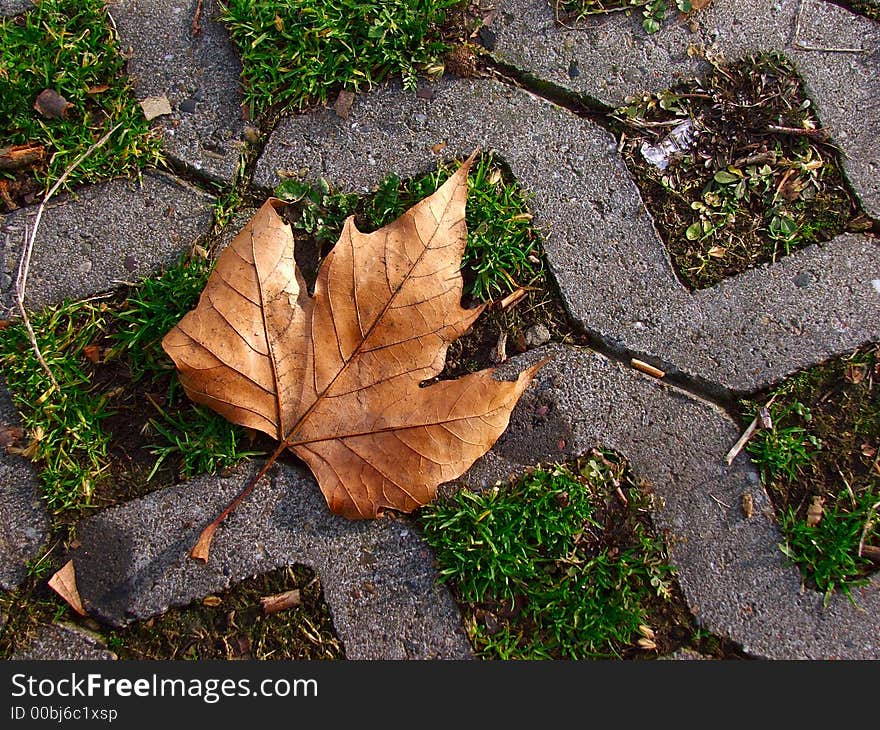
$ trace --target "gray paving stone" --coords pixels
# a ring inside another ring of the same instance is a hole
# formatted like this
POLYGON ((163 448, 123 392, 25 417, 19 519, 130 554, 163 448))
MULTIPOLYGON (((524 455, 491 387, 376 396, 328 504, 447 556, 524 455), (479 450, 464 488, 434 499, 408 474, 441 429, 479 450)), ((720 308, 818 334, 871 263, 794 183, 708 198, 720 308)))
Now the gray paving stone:
POLYGON ((775 659, 880 659, 880 635, 876 621, 880 611, 880 575, 875 575, 869 586, 854 592, 857 608, 843 595, 834 595, 825 609, 822 595, 802 588, 798 569, 786 565, 777 545, 781 541, 768 498, 753 467, 743 455, 728 468, 723 457, 740 434, 733 421, 716 407, 588 350, 553 346, 532 351, 512 360, 499 371, 499 377, 511 377, 529 364, 548 355, 553 359, 538 374, 513 413, 510 426, 490 452, 467 472, 463 482, 479 490, 521 473, 524 466, 580 454, 599 444, 624 454, 637 477, 645 480, 657 498, 653 521, 665 540, 685 596, 698 622, 712 633, 735 640, 751 655, 775 659), (746 519, 741 508, 742 496, 751 493, 754 503, 754 516, 746 519), (534 415, 546 405, 546 418, 534 415), (559 451, 560 438, 566 445, 559 451))
POLYGON ((83 520, 76 529, 81 546, 72 552, 80 594, 90 615, 116 625, 152 616, 226 588, 247 577, 286 565, 305 564, 317 571, 337 634, 349 659, 468 658, 471 650, 456 606, 446 588, 436 585, 431 553, 408 519, 385 519, 355 523, 331 514, 313 479, 298 468, 280 465, 231 516, 215 536, 209 562, 203 565, 186 555, 203 528, 245 483, 253 471, 245 469, 225 479, 205 477, 165 489, 83 520))
POLYGON ((10 658, 14 660, 88 661, 99 660, 114 660, 118 658, 114 653, 107 650, 100 637, 72 624, 53 624, 42 628, 30 643, 10 658))
POLYGON ((205 0, 201 16, 202 33, 193 37, 191 26, 197 0, 114 0, 107 8, 115 21, 119 34, 121 48, 131 48, 127 69, 133 80, 135 93, 139 99, 165 94, 174 113, 156 119, 164 133, 164 149, 171 159, 211 179, 230 184, 235 177, 243 144, 244 126, 239 78, 241 66, 223 25, 215 20, 218 6, 216 0, 205 0))
POLYGON ((0 17, 7 17, 17 15, 31 8, 33 4, 33 0, 0 0, 0 17))
MULTIPOLYGON (((39 484, 29 461, 21 456, 8 453, 0 446, 0 588, 11 590, 18 586, 26 575, 28 562, 37 557, 49 537, 49 519, 39 497, 39 484)), ((20 426, 20 419, 4 384, 0 381, 0 429, 20 426)))
MULTIPOLYGON (((83 188, 62 201, 50 203, 43 215, 32 255, 25 299, 28 308, 34 310, 59 302, 66 297, 83 298, 111 288, 123 281, 135 281, 153 272, 163 264, 172 263, 199 236, 208 231, 212 218, 212 197, 165 174, 145 173, 140 182, 120 179, 83 188)), ((26 228, 31 229, 38 206, 16 210, 0 220, 0 317, 7 318, 17 310, 14 297, 14 282, 26 228)))
POLYGON ((530 76, 614 107, 621 105, 627 96, 665 89, 679 79, 704 72, 709 66, 691 51, 701 47, 730 60, 761 51, 779 51, 785 53, 801 73, 824 126, 831 128, 834 140, 845 153, 844 168, 867 212, 880 218, 880 103, 880 24, 822 0, 802 0, 803 7, 798 21, 799 0, 716 0, 694 16, 692 26, 669 15, 658 34, 647 35, 642 28, 639 13, 591 16, 572 28, 557 25, 551 4, 544 0, 499 0, 491 27, 497 35, 493 58, 530 76), (803 49, 847 47, 865 49, 865 54, 803 49), (575 77, 570 72, 573 63, 580 71, 575 77))
POLYGON ((437 159, 430 147, 445 140, 444 156, 466 156, 475 146, 499 152, 530 196, 535 225, 546 234, 547 260, 572 316, 589 332, 609 343, 645 355, 668 372, 678 372, 737 391, 754 391, 801 368, 880 337, 880 294, 871 283, 880 277, 880 248, 874 239, 849 234, 728 280, 710 289, 691 293, 680 284, 636 188, 616 150, 615 140, 599 127, 529 93, 494 81, 445 80, 435 86, 433 100, 420 99, 391 87, 356 98, 347 121, 327 109, 284 120, 272 135, 256 168, 254 182, 268 190, 279 182, 278 170, 305 170, 308 180, 323 177, 340 188, 360 192, 371 190, 389 172, 407 177, 434 169, 437 159))

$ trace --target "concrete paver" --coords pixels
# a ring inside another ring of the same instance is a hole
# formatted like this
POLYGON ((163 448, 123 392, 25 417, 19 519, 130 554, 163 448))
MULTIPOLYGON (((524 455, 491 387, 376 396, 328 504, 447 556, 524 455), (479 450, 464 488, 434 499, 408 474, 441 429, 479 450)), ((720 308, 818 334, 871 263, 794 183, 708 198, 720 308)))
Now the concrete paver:
POLYGON ((235 179, 244 143, 245 124, 242 114, 242 98, 239 81, 240 63, 224 27, 216 18, 218 7, 216 0, 207 0, 202 4, 201 33, 192 35, 192 23, 197 0, 115 0, 107 7, 117 26, 121 47, 132 49, 127 66, 138 99, 166 95, 171 105, 172 115, 157 118, 156 123, 162 128, 165 153, 177 164, 215 181, 229 184, 235 179))
POLYGON ((782 52, 801 73, 823 124, 831 129, 833 138, 845 153, 844 168, 865 209, 875 218, 880 217, 880 177, 877 166, 880 153, 880 24, 824 0, 716 0, 687 21, 679 21, 670 13, 658 33, 649 35, 642 29, 640 13, 592 16, 568 28, 558 25, 552 5, 544 0, 498 0, 491 26, 497 37, 491 54, 497 61, 542 82, 590 98, 613 108, 622 105, 626 97, 666 89, 679 80, 703 73, 709 66, 699 57, 703 53, 730 60, 761 52, 782 52), (857 53, 828 50, 842 48, 864 49, 857 53))
POLYGON ((754 656, 773 659, 864 659, 880 657, 880 638, 876 618, 880 609, 880 576, 876 575, 868 586, 853 591, 856 606, 843 594, 833 595, 825 608, 820 593, 802 590, 799 569, 787 565, 777 545, 782 541, 767 495, 753 466, 742 454, 727 468, 723 458, 740 433, 735 423, 717 407, 588 350, 551 345, 514 358, 499 371, 499 377, 511 377, 539 358, 552 357, 515 409, 510 426, 493 449, 464 476, 463 482, 478 490, 520 474, 525 466, 580 454, 600 445, 624 453, 633 471, 655 495, 654 524, 665 539, 672 564, 678 569, 678 580, 698 623, 716 635, 729 637, 754 656), (741 506, 743 494, 752 495, 754 514, 746 518, 741 506), (535 411, 546 406, 547 419, 535 419, 535 411), (557 448, 561 437, 566 444, 563 453, 557 448))
MULTIPOLYGON (((67 298, 83 298, 141 278, 156 271, 161 265, 173 263, 199 236, 208 232, 212 218, 212 197, 166 174, 144 173, 141 181, 115 180, 82 188, 66 198, 51 201, 44 212, 32 254, 25 302, 34 311, 67 298)), ((0 317, 7 318, 16 312, 14 283, 26 231, 31 231, 38 206, 18 209, 0 220, 0 317)))
MULTIPOLYGON (((27 574, 28 563, 39 556, 40 551, 49 538, 49 519, 39 497, 39 485, 31 464, 22 456, 9 453, 0 446, 0 589, 11 590, 18 586, 27 574)), ((0 383, 0 429, 20 428, 20 420, 4 384, 0 383)))
POLYGON ((353 522, 331 514, 313 479, 300 469, 279 464, 248 500, 241 504, 216 533, 207 565, 187 556, 200 531, 245 484, 254 470, 242 469, 227 478, 203 477, 159 491, 81 521, 76 531, 81 546, 72 551, 80 594, 90 614, 115 626, 149 617, 219 591, 247 577, 286 565, 303 564, 317 571, 336 631, 350 659, 467 658, 471 650, 455 604, 446 588, 437 584, 430 551, 408 519, 353 522))
POLYGON ((680 372, 703 382, 738 392, 759 389, 795 371, 880 337, 880 294, 871 283, 880 276, 877 240, 858 235, 841 236, 826 245, 810 247, 778 262, 724 281, 720 286, 692 293, 681 285, 636 188, 616 150, 615 140, 597 125, 533 95, 492 80, 445 80, 433 87, 433 99, 420 99, 393 87, 358 96, 346 121, 329 109, 288 118, 274 131, 256 167, 254 182, 268 190, 279 182, 278 170, 305 170, 310 181, 323 177, 339 188, 359 192, 371 189, 391 171, 405 178, 432 170, 438 161, 431 146, 444 141, 443 156, 465 156, 476 147, 499 153, 529 196, 535 225, 546 234, 546 258, 571 316, 590 333, 611 344, 644 355, 669 372, 680 372))
POLYGON ((72 624, 52 624, 42 627, 38 633, 23 649, 12 656, 12 660, 72 661, 116 660, 116 655, 106 649, 100 637, 72 624))

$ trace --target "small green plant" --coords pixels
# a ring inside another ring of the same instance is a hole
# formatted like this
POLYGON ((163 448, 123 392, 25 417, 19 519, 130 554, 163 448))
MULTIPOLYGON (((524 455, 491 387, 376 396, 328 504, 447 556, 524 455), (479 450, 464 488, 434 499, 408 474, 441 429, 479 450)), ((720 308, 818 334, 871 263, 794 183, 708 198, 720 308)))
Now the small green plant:
POLYGON ((815 525, 809 524, 798 516, 796 511, 789 508, 782 517, 781 526, 786 541, 779 547, 794 565, 798 565, 814 582, 818 590, 824 593, 826 602, 836 590, 841 590, 852 600, 852 588, 866 584, 866 576, 874 567, 870 560, 860 556, 859 549, 874 522, 878 522, 878 494, 869 490, 854 497, 846 490, 838 494, 832 507, 824 509, 821 521, 815 525))
POLYGON ((213 268, 211 262, 199 256, 184 256, 175 264, 156 276, 144 279, 128 296, 114 316, 116 331, 110 336, 114 344, 110 355, 124 357, 135 381, 147 377, 156 384, 165 384, 164 406, 147 396, 157 415, 149 420, 150 432, 162 440, 149 448, 157 458, 148 477, 148 481, 171 456, 178 457, 176 475, 185 479, 199 474, 217 472, 261 451, 240 449, 245 431, 211 410, 192 404, 183 393, 171 362, 160 346, 162 338, 183 316, 195 306, 213 268))
POLYGON ((108 357, 125 356, 133 377, 136 381, 148 374, 157 375, 173 370, 173 365, 160 346, 161 339, 180 319, 184 314, 194 307, 213 268, 205 258, 185 256, 159 275, 145 278, 133 289, 119 309, 114 312, 116 330, 111 336, 113 344, 108 357))
POLYGON ((450 583, 465 606, 472 640, 483 656, 501 658, 579 658, 617 656, 634 642, 651 602, 669 600, 673 571, 666 561, 662 545, 643 518, 648 498, 625 476, 627 506, 624 514, 613 514, 615 485, 620 485, 625 466, 612 455, 598 452, 572 466, 558 465, 537 469, 509 487, 477 494, 467 491, 425 507, 419 517, 427 541, 435 551, 440 578, 450 583))
MULTIPOLYGON (((880 364, 878 346, 869 346, 793 375, 772 390, 774 401, 769 407, 773 427, 756 431, 746 449, 761 472, 762 480, 776 508, 784 540, 781 548, 792 563, 799 566, 807 584, 826 595, 826 602, 835 591, 842 591, 852 599, 852 587, 860 585, 876 566, 867 556, 875 554, 880 543, 880 469, 878 465, 880 441, 880 364)), ((744 416, 749 419, 758 410, 755 402, 744 402, 744 416)))
POLYGON ((55 389, 32 349, 25 326, 19 321, 0 331, 0 363, 15 403, 23 416, 23 425, 30 441, 25 454, 41 464, 40 479, 48 507, 56 513, 91 505, 96 482, 108 466, 109 435, 102 424, 113 412, 108 395, 95 387, 92 382, 95 366, 87 356, 86 347, 93 346, 106 330, 108 319, 107 303, 86 302, 66 303, 32 316, 31 321, 39 347, 60 388, 55 389))
POLYGON ((713 69, 701 80, 688 81, 659 93, 632 97, 613 115, 625 131, 621 138, 625 158, 658 225, 681 280, 693 289, 705 288, 762 263, 772 262, 810 244, 831 240, 846 229, 862 230, 871 223, 861 216, 842 175, 834 146, 830 145, 793 66, 777 54, 766 54, 731 62, 713 61, 713 69))
POLYGON ((779 407, 770 406, 772 428, 758 430, 746 447, 754 462, 760 467, 765 481, 771 481, 778 478, 793 480, 799 476, 804 468, 808 467, 821 448, 821 441, 804 426, 798 424, 802 422, 808 424, 812 418, 809 409, 797 400, 779 407), (790 423, 793 415, 801 417, 797 424, 790 423))
POLYGON ((164 439, 163 443, 151 446, 150 450, 157 458, 147 480, 152 479, 164 462, 171 457, 177 457, 176 474, 182 478, 188 478, 201 474, 216 473, 232 466, 243 459, 263 454, 262 450, 242 450, 241 443, 245 440, 244 431, 209 409, 192 404, 188 406, 184 402, 174 413, 155 404, 160 417, 150 419, 149 423, 156 434, 164 439))
MULTIPOLYGON (((104 0, 41 0, 33 9, 18 17, 0 18, 0 138, 5 146, 39 142, 47 148, 46 162, 36 167, 34 172, 41 185, 48 186, 88 147, 117 124, 122 125, 104 146, 96 150, 71 175, 67 184, 131 173, 160 160, 160 140, 150 129, 124 75, 125 59, 119 52, 115 35, 108 26, 104 0), (62 118, 47 119, 33 109, 37 94, 48 88, 62 95, 71 105, 62 118)), ((10 173, 0 171, 0 175, 11 177, 10 173)))
MULTIPOLYGON (((651 34, 658 32, 661 27, 668 10, 669 6, 666 0, 609 0, 605 3, 601 0, 564 0, 561 4, 562 8, 579 20, 589 15, 610 13, 616 11, 627 11, 637 8, 642 8, 643 21, 642 26, 646 33, 651 34)), ((678 10, 683 13, 689 13, 693 9, 690 0, 675 0, 675 4, 678 10)))
POLYGON ((245 98, 253 115, 264 111, 271 105, 300 108, 310 104, 325 103, 332 90, 369 88, 390 75, 400 74, 406 88, 414 88, 419 71, 431 65, 447 47, 439 38, 439 27, 445 20, 447 10, 459 4, 460 0, 284 0, 273 2, 262 0, 225 0, 221 16, 240 51, 245 98))
MULTIPOLYGON (((490 155, 483 155, 470 171, 466 216, 468 239, 462 264, 469 294, 483 302, 532 283, 542 274, 542 266, 537 254, 537 243, 523 194, 516 183, 506 180, 499 163, 490 155)), ((312 234, 323 249, 332 246, 338 238, 345 218, 355 214, 363 231, 375 230, 392 221, 417 202, 435 191, 452 173, 455 167, 444 163, 433 173, 403 182, 396 176, 390 176, 382 181, 373 195, 365 198, 333 191, 324 180, 316 188, 294 180, 283 181, 276 189, 277 196, 299 203, 300 214, 292 220, 293 228, 312 234)))

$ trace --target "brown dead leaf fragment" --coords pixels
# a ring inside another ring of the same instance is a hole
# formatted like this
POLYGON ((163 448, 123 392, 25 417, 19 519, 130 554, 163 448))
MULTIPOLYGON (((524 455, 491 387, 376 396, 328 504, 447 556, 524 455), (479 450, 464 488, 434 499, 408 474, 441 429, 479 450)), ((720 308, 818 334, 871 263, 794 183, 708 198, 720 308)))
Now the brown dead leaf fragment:
POLYGON ((73 105, 57 92, 51 89, 44 89, 37 97, 33 108, 43 116, 49 119, 56 119, 65 117, 68 111, 73 105))
POLYGON ((48 586, 53 590, 72 607, 75 612, 82 616, 87 615, 82 603, 76 584, 75 571, 73 560, 69 560, 66 564, 51 577, 48 582, 48 586))
POLYGON ((815 495, 812 499, 811 504, 808 506, 806 520, 806 525, 811 527, 819 524, 823 516, 825 498, 819 495, 815 495))
MULTIPOLYGON (((543 362, 526 369, 513 383, 494 380, 491 369, 420 387, 443 370, 448 345, 467 331, 484 308, 466 309, 461 306, 463 282, 460 267, 466 240, 465 205, 471 158, 434 193, 416 204, 395 221, 370 235, 359 232, 349 217, 336 245, 323 261, 312 297, 294 260, 292 231, 277 212, 285 203, 270 198, 219 258, 197 305, 163 338, 163 347, 175 363, 188 397, 212 408, 232 422, 267 433, 281 443, 269 463, 287 447, 306 462, 316 478, 331 510, 350 519, 377 518, 386 508, 408 512, 434 499, 438 485, 458 477, 491 447, 508 425, 511 410, 543 362)), ((204 533, 192 555, 204 560, 214 527, 250 489, 251 484, 204 533)))

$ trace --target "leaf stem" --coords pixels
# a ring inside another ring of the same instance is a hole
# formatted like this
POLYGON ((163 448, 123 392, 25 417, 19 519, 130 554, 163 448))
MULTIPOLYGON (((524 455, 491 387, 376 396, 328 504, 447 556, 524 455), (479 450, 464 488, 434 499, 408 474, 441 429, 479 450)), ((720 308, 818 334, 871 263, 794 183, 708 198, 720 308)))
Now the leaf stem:
POLYGON ((237 506, 241 502, 246 498, 264 475, 288 446, 287 441, 282 441, 255 476, 212 522, 202 531, 197 542, 190 552, 191 557, 206 563, 208 559, 210 548, 214 533, 219 526, 237 506))

